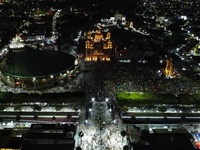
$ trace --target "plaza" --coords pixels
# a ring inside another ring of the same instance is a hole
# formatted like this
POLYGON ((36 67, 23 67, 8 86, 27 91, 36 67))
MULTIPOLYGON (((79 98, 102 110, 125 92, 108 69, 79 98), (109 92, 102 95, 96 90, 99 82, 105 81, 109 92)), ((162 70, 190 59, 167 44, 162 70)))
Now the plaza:
POLYGON ((43 0, 39 1, 30 0, 18 1, 0 0, 0 46, 4 49, 0 52, 1 66, 1 73, 0 90, 1 94, 0 115, 1 120, 0 131, 0 147, 7 148, 12 148, 13 136, 22 136, 18 139, 18 150, 25 143, 24 149, 45 149, 90 150, 147 150, 160 149, 164 150, 169 147, 172 149, 191 150, 199 148, 200 136, 199 115, 200 111, 199 102, 200 82, 199 77, 200 73, 199 54, 199 21, 197 17, 200 13, 198 8, 200 1, 181 1, 174 0, 166 1, 161 0, 143 1, 136 0, 96 1, 87 0, 81 1, 60 0, 50 1, 43 0), (153 100, 147 104, 138 105, 124 100, 121 104, 117 99, 120 92, 129 94, 134 93, 159 95, 159 104, 155 104, 153 100), (33 140, 27 136, 31 132, 46 132, 41 136, 33 140), (74 126, 74 133, 67 133, 62 129, 67 129, 70 125, 74 126), (172 95, 171 99, 174 103, 167 104, 166 94, 172 95), (70 148, 62 147, 62 143, 71 143, 70 148), (64 93, 66 94, 64 99, 58 97, 64 93), (19 34, 20 39, 11 40, 19 34), (52 135, 48 140, 48 133, 52 135), (39 127, 49 128, 43 130, 39 127), (5 52, 6 47, 10 50, 5 52), (65 128, 61 128, 62 124, 65 128))

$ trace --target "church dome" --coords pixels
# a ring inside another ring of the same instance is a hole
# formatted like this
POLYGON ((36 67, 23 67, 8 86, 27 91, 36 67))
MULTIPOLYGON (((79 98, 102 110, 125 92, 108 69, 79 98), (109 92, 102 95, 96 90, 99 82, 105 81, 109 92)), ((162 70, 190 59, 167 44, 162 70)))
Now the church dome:
POLYGON ((13 78, 13 83, 15 80, 28 79, 32 80, 35 79, 43 79, 48 78, 54 76, 59 76, 60 74, 64 74, 74 69, 75 63, 74 65, 75 59, 75 57, 66 53, 57 51, 43 50, 34 49, 34 48, 27 46, 19 42, 21 41, 17 40, 16 40, 11 42, 9 46, 9 50, 7 54, 4 66, 2 68, 1 72, 4 76, 3 80, 7 82, 7 78, 13 78))

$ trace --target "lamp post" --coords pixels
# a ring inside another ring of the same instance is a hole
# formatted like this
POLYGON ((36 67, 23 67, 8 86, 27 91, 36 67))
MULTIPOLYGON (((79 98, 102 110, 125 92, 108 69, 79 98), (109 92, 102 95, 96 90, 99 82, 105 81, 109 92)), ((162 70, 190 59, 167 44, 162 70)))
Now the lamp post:
POLYGON ((32 80, 34 84, 35 94, 36 92, 36 78, 34 76, 32 80))
POLYGON ((79 137, 81 137, 81 145, 82 143, 82 138, 84 135, 84 134, 81 130, 79 133, 79 137))

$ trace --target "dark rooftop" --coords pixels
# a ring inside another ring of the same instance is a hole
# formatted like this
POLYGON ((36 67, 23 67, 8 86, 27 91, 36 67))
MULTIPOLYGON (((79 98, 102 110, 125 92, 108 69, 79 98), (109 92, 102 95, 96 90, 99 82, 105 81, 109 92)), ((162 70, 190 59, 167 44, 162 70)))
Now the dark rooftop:
POLYGON ((37 145, 33 144, 29 144, 27 145, 23 145, 21 149, 22 150, 74 150, 74 145, 63 144, 61 145, 55 145, 41 144, 39 145, 38 143, 37 145))
POLYGON ((154 130, 155 135, 154 133, 151 137, 152 139, 152 143, 154 146, 155 150, 195 150, 195 149, 190 140, 192 138, 191 134, 186 131, 188 130, 180 129, 173 129, 172 131, 164 130, 154 130))
POLYGON ((72 124, 32 124, 30 128, 27 132, 26 136, 24 136, 22 150, 47 150, 45 149, 52 150, 72 150, 74 149, 74 145, 75 143, 74 138, 76 130, 76 125, 72 124))
POLYGON ((173 129, 170 131, 166 129, 154 129, 153 132, 155 133, 146 134, 141 137, 141 141, 138 143, 134 143, 133 145, 133 149, 136 150, 195 150, 195 148, 192 143, 193 138, 191 134, 185 129, 173 129))
POLYGON ((0 130, 0 148, 4 147, 5 148, 10 138, 11 129, 10 131, 10 129, 8 130, 0 130))
POLYGON ((2 72, 8 75, 9 75, 22 78, 39 77, 47 76, 57 74, 65 71, 72 68, 74 65, 75 58, 73 56, 66 53, 55 51, 42 51, 25 46, 24 48, 20 48, 19 50, 13 50, 11 49, 8 54, 8 58, 6 64, 2 70, 2 72))

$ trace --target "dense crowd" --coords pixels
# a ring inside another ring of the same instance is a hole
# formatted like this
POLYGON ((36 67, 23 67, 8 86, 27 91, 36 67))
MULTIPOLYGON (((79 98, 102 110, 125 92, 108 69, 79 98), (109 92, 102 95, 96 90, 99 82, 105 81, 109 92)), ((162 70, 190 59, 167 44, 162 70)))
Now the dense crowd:
POLYGON ((78 132, 83 132, 85 136, 79 138, 78 143, 77 141, 76 146, 80 146, 82 149, 87 150, 93 149, 98 150, 107 150, 105 149, 119 150, 123 148, 123 146, 128 145, 128 142, 126 137, 122 137, 121 132, 122 130, 126 130, 122 123, 120 119, 116 120, 116 122, 114 122, 111 118, 111 113, 107 106, 106 102, 94 102, 91 109, 90 114, 90 116, 87 123, 85 124, 81 124, 79 127, 78 132))
POLYGON ((157 68, 154 66, 152 66, 145 64, 118 63, 102 62, 98 63, 98 61, 95 65, 91 63, 87 63, 87 75, 84 79, 84 90, 92 91, 95 93, 98 91, 104 92, 105 90, 108 95, 113 95, 120 91, 125 92, 137 92, 160 93, 172 93, 176 94, 187 93, 196 93, 200 90, 198 84, 193 81, 189 79, 184 77, 178 78, 166 78, 162 72, 161 68, 157 68))

